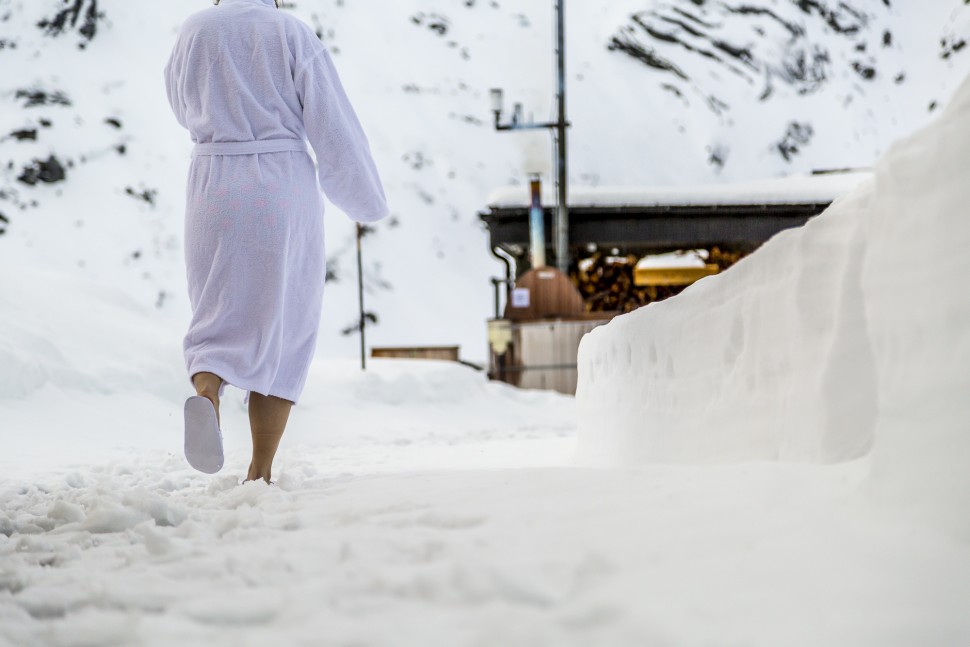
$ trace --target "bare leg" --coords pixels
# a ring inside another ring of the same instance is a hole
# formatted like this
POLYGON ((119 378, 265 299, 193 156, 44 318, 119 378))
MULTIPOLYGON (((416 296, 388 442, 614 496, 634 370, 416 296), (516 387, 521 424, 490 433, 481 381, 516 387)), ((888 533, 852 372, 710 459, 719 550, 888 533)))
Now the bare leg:
POLYGON ((220 408, 219 393, 223 380, 218 376, 211 373, 201 372, 193 375, 192 380, 199 396, 206 397, 213 403, 218 421, 220 408))
POLYGON ((292 406, 290 401, 274 397, 251 393, 249 401, 249 413, 253 445, 253 457, 246 480, 252 481, 262 479, 270 483, 272 464, 285 429, 292 406))

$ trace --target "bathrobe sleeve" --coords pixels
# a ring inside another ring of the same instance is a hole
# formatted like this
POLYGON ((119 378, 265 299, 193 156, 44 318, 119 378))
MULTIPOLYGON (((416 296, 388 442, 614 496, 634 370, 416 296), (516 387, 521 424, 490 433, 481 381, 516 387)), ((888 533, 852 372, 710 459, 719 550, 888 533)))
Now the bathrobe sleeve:
POLYGON ((294 79, 303 111, 304 123, 309 141, 316 154, 320 186, 329 200, 357 222, 374 222, 385 217, 388 212, 385 194, 362 127, 343 88, 329 53, 322 48, 315 51, 296 72, 294 79))
POLYGON ((182 102, 178 86, 179 70, 177 69, 177 55, 180 51, 181 43, 181 39, 179 39, 176 44, 165 67, 164 72, 167 98, 175 116, 180 125, 187 127, 186 123, 184 106, 182 102))

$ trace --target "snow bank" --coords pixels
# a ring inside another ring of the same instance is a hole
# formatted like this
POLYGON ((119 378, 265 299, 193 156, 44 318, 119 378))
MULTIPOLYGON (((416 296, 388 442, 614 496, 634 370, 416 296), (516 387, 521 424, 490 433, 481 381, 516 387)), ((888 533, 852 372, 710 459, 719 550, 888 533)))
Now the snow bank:
POLYGON ((862 456, 874 445, 872 487, 877 499, 914 508, 970 535, 970 519, 964 514, 970 493, 970 398, 970 293, 964 278, 970 271, 970 221, 965 216, 970 193, 965 177, 970 146, 970 81, 938 122, 892 149, 871 180, 801 229, 784 232, 726 274, 702 281, 675 299, 639 310, 589 334, 581 344, 578 398, 580 461, 594 465, 659 461, 712 462, 767 459, 834 463, 862 456))
POLYGON ((874 417, 874 394, 857 391, 855 385, 871 383, 872 364, 861 328, 851 324, 863 320, 858 283, 861 244, 857 237, 858 223, 850 215, 868 204, 870 187, 836 204, 825 217, 811 221, 803 231, 787 231, 770 241, 761 251, 719 277, 701 281, 675 300, 646 307, 593 332, 584 339, 580 349, 580 382, 577 395, 580 419, 582 459, 595 463, 638 462, 646 460, 703 461, 786 458, 795 460, 836 461, 861 455, 870 446, 874 417))
POLYGON ((139 303, 121 286, 55 271, 40 270, 8 257, 0 260, 0 275, 15 278, 4 282, 0 295, 0 312, 4 313, 0 326, 0 406, 6 400, 24 398, 43 388, 51 386, 104 394, 122 392, 164 391, 177 398, 188 385, 182 366, 179 328, 182 322, 169 326, 175 318, 139 303))
POLYGON ((900 504, 918 514, 951 521, 963 535, 970 536, 970 390, 970 240, 970 183, 966 180, 970 161, 970 82, 965 83, 941 121, 897 145, 880 166, 873 206, 864 216, 864 233, 867 243, 861 278, 878 378, 879 413, 871 485, 876 498, 887 504, 900 504))

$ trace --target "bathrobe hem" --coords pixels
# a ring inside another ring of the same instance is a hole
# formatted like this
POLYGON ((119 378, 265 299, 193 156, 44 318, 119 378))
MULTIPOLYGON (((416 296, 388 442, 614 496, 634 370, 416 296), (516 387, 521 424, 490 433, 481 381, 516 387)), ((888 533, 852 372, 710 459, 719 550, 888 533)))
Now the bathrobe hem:
POLYGON ((221 399, 227 385, 246 391, 246 402, 248 402, 249 394, 254 393, 265 396, 274 397, 291 402, 294 406, 298 404, 299 396, 277 392, 273 392, 273 388, 267 389, 261 388, 246 380, 237 378, 229 367, 220 367, 210 364, 200 364, 191 366, 188 370, 190 383, 195 375, 199 373, 210 373, 219 377, 222 381, 219 393, 221 399))

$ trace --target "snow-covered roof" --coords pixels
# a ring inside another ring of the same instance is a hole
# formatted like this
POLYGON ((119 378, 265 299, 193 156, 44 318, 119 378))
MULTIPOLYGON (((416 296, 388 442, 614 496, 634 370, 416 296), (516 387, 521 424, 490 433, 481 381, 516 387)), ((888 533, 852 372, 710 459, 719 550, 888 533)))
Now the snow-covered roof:
MULTIPOLYGON (((632 186, 570 187, 569 204, 570 208, 758 205, 813 204, 828 203, 849 192, 873 176, 870 172, 854 171, 850 172, 795 176, 727 184, 674 187, 640 187, 632 186)), ((488 207, 500 209, 526 208, 530 205, 529 186, 512 186, 496 190, 489 196, 488 207)), ((555 203, 555 186, 547 183, 543 188, 543 201, 546 206, 555 203)))
POLYGON ((644 257, 640 259, 636 266, 637 269, 659 269, 682 268, 704 268, 709 253, 705 250, 691 250, 684 252, 678 252, 650 255, 644 257))

